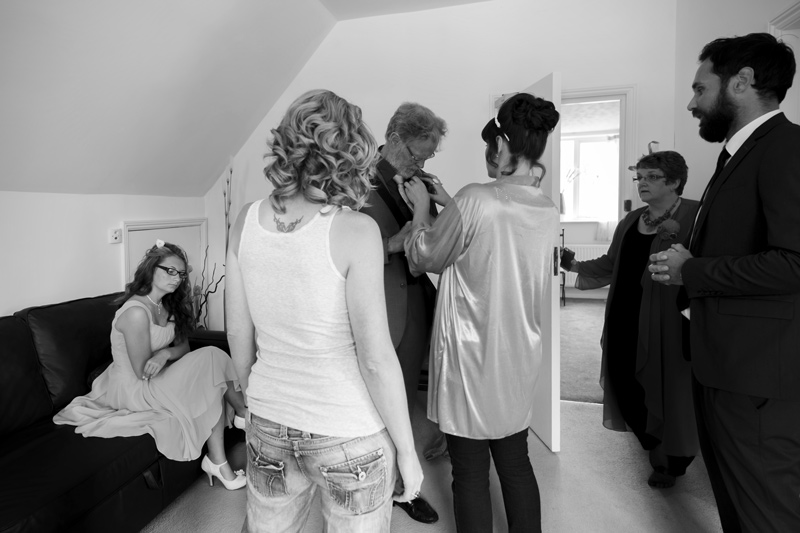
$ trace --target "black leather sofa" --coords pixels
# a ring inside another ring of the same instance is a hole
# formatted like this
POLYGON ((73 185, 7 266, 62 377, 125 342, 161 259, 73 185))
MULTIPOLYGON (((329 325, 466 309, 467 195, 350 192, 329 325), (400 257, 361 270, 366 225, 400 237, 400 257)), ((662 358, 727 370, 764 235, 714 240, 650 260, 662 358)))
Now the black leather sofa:
MULTIPOLYGON (((118 294, 102 296, 25 309, 10 316, 0 317, 0 532, 95 532, 135 532, 142 528, 199 477, 201 461, 181 462, 169 460, 158 452, 150 435, 112 439, 86 438, 75 433, 73 426, 55 426, 51 417, 76 396, 89 392, 91 382, 111 361, 109 333, 117 306, 112 303, 118 294)), ((200 332, 189 340, 192 350, 210 343, 227 350, 227 343, 222 332, 200 332)), ((225 435, 228 446, 241 439, 241 431, 225 435)))

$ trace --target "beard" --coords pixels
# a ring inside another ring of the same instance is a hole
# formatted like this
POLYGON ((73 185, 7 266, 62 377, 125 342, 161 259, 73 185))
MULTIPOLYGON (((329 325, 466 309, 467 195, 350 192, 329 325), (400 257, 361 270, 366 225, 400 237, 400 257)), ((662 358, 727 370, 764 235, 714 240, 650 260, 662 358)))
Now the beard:
POLYGON ((736 109, 733 103, 724 91, 721 90, 712 108, 707 111, 702 111, 696 108, 692 113, 693 116, 700 119, 699 130, 699 135, 705 140, 713 143, 725 141, 736 116, 736 109))
POLYGON ((395 154, 388 153, 384 155, 384 159, 395 169, 396 173, 402 177, 407 180, 416 174, 417 169, 417 165, 408 165, 403 163, 395 154))

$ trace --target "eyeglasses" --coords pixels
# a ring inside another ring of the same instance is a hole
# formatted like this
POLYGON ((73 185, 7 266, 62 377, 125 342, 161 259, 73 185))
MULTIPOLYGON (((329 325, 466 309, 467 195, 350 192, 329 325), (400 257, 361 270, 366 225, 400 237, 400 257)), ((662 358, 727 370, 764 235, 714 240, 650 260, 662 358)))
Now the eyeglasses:
POLYGON ((167 267, 160 265, 156 265, 156 267, 165 271, 168 275, 173 277, 178 276, 182 279, 187 279, 188 275, 186 271, 180 271, 173 267, 167 267))
POLYGON ((411 151, 410 147, 406 144, 406 148, 410 155, 410 157, 415 164, 424 163, 426 160, 431 159, 435 157, 435 152, 431 153, 431 155, 427 157, 421 157, 423 158, 418 157, 411 151))
POLYGON ((649 174, 645 176, 637 176, 632 178, 632 181, 636 183, 643 181, 649 183, 654 183, 661 179, 667 179, 667 177, 662 175, 649 174))

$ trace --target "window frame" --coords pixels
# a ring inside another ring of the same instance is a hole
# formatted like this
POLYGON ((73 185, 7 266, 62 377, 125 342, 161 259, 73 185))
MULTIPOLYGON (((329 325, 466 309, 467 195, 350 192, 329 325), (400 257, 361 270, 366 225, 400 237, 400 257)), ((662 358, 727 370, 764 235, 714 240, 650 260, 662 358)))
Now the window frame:
MULTIPOLYGON (((635 86, 616 86, 587 89, 562 91, 561 105, 599 101, 620 100, 619 156, 618 173, 618 193, 617 220, 621 220, 625 214, 623 202, 627 199, 633 199, 634 189, 630 180, 625 179, 629 173, 628 166, 634 159, 634 147, 636 136, 635 103, 636 95, 635 86)), ((561 223, 607 222, 589 218, 584 219, 578 218, 566 219, 561 214, 561 223)), ((563 132, 558 142, 564 138, 563 132)))

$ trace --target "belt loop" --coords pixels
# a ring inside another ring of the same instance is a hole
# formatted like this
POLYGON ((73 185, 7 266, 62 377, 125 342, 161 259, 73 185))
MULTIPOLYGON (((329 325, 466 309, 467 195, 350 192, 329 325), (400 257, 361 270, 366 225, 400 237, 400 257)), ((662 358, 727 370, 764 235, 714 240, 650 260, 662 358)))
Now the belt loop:
POLYGON ((288 427, 284 425, 280 424, 280 438, 285 440, 288 439, 288 427))

